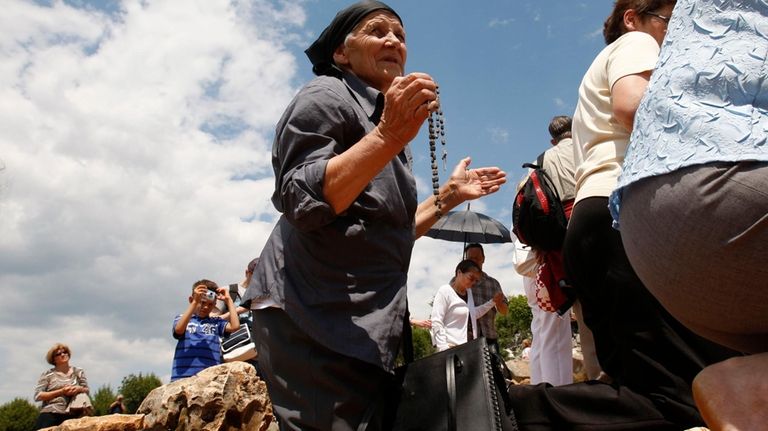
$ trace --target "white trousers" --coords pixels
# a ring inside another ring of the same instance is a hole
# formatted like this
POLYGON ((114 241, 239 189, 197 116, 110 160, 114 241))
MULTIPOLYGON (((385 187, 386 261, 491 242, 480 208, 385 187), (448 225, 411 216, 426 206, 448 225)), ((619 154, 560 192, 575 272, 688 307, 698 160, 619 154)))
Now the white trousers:
POLYGON ((556 313, 544 311, 537 306, 535 279, 530 277, 523 277, 523 282, 528 304, 532 311, 533 317, 531 324, 532 342, 529 361, 531 380, 531 384, 536 384, 546 382, 556 386, 573 383, 572 338, 570 320, 570 310, 561 317, 556 313))

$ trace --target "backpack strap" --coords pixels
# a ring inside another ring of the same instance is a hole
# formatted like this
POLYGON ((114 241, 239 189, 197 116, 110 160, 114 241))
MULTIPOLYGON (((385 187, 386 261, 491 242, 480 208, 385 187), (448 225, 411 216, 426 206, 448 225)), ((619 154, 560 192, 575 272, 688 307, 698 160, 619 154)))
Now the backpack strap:
POLYGON ((73 375, 75 376, 77 384, 80 385, 82 384, 82 376, 83 370, 84 369, 73 366, 73 375))
POLYGON ((543 152, 537 157, 535 165, 534 163, 526 163, 522 164, 523 169, 524 168, 535 169, 542 169, 543 171, 543 162, 545 153, 543 152))
POLYGON ((558 200, 562 202, 559 192, 555 186, 554 182, 551 178, 547 173, 543 166, 544 158, 546 151, 537 156, 536 165, 528 164, 522 165, 525 167, 529 167, 533 169, 538 169, 543 176, 543 181, 547 182, 549 187, 554 193, 558 200))

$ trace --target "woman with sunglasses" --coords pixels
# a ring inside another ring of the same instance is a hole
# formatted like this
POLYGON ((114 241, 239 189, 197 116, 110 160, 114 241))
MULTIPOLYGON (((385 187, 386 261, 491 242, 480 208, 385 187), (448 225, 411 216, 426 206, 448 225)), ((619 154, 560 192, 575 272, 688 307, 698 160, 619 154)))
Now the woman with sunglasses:
POLYGON ((67 408, 70 400, 78 394, 90 392, 84 370, 70 365, 71 349, 65 344, 57 343, 46 353, 46 361, 54 367, 42 374, 35 389, 35 401, 42 401, 42 408, 35 424, 35 430, 58 425, 67 420, 78 416, 68 413, 67 408))

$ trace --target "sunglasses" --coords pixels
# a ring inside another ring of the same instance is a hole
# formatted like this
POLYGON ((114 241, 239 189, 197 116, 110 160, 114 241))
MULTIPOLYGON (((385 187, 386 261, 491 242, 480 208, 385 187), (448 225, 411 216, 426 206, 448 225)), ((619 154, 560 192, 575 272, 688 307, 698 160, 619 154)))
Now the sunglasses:
POLYGON ((664 16, 653 12, 645 12, 645 14, 650 16, 655 17, 659 19, 665 23, 665 24, 669 24, 671 17, 664 16))
POLYGON ((55 352, 54 356, 58 356, 69 355, 69 352, 67 351, 62 350, 60 351, 55 352))

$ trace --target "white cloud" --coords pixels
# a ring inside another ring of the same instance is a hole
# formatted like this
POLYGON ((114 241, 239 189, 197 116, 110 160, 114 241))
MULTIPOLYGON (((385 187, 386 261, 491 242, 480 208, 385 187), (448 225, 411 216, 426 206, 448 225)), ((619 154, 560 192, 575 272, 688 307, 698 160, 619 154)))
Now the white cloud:
POLYGON ((499 27, 504 27, 509 25, 517 21, 513 18, 501 19, 503 18, 494 18, 488 23, 488 27, 492 28, 499 27))
POLYGON ((510 134, 509 130, 504 128, 498 127, 491 127, 487 129, 487 130, 490 135, 491 142, 495 144, 505 144, 509 142, 510 134))
POLYGON ((18 396, 30 398, 37 378, 46 367, 44 353, 57 340, 73 345, 73 364, 84 367, 95 387, 109 383, 115 388, 128 373, 154 372, 167 380, 173 346, 169 328, 174 315, 183 311, 192 282, 204 276, 223 283, 238 282, 248 261, 259 253, 277 215, 269 202, 273 186, 269 153, 272 128, 295 90, 296 62, 285 43, 297 39, 306 16, 296 4, 282 4, 279 9, 264 1, 143 2, 126 0, 115 14, 75 8, 56 0, 50 8, 20 1, 6 3, 0 24, 0 159, 5 167, 0 173, 0 274, 4 295, 0 312, 5 334, 0 402, 18 396))
POLYGON ((591 32, 586 34, 586 39, 588 40, 592 40, 597 39, 602 40, 603 38, 603 28, 601 28, 603 27, 597 28, 591 32))

